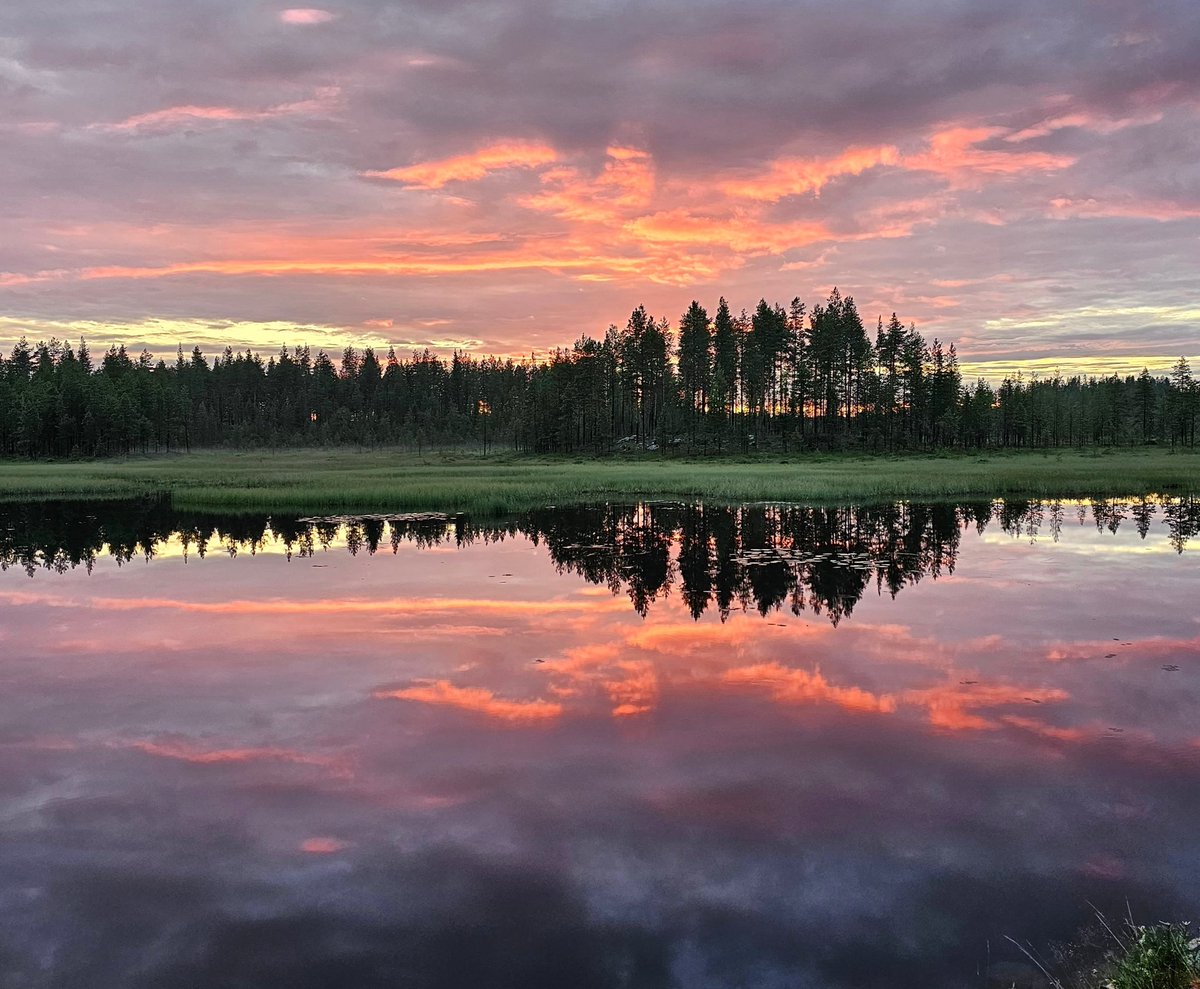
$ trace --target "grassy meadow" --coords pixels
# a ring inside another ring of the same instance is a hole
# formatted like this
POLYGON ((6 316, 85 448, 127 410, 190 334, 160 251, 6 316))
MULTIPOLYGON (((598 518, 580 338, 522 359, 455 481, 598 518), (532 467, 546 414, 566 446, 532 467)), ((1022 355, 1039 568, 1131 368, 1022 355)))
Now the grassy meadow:
POLYGON ((98 461, 0 463, 0 499, 111 498, 170 492, 177 506, 195 509, 304 512, 437 510, 497 514, 550 504, 640 498, 706 499, 723 501, 858 502, 910 498, 1033 496, 1083 497, 1200 492, 1200 454, 1151 448, 1108 452, 1034 452, 936 456, 870 457, 849 455, 761 456, 719 459, 661 458, 655 455, 603 460, 457 454, 417 454, 386 450, 218 451, 98 461))

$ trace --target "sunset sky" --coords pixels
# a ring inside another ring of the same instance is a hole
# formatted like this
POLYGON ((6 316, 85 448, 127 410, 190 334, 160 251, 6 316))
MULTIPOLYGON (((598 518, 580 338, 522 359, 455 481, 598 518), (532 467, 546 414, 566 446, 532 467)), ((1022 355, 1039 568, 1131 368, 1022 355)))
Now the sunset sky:
POLYGON ((834 285, 855 297, 866 320, 895 311, 927 335, 955 341, 969 373, 1035 367, 1042 371, 1159 369, 1200 350, 1200 6, 1193 0, 1068 2, 932 0, 844 3, 785 0, 409 0, 347 0, 307 9, 250 0, 4 0, 0 23, 0 340, 87 337, 94 350, 116 340, 163 355, 184 348, 392 345, 515 355, 542 352, 623 320, 638 302, 675 322, 689 302, 820 301, 834 285))

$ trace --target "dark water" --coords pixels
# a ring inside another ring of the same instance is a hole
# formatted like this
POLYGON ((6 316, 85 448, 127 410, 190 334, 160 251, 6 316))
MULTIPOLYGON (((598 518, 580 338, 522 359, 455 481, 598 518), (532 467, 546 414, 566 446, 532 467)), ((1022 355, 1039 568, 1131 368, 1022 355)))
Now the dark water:
POLYGON ((829 509, 660 505, 538 511, 498 525, 442 516, 309 521, 177 514, 165 503, 0 506, 0 987, 11 987, 826 987, 1007 985, 1025 972, 1006 935, 1042 946, 1087 922, 1091 907, 1148 920, 1200 914, 1200 502, 1134 500, 1088 504, 1020 503, 829 509))

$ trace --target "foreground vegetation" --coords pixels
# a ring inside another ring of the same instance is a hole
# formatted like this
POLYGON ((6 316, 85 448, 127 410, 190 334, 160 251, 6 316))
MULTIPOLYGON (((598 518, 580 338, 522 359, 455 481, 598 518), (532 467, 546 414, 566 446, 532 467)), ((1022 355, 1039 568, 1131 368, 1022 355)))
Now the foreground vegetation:
POLYGON ((1055 951, 1052 959, 1042 959, 1023 946, 1016 945, 1041 971, 1051 989, 1197 989, 1200 985, 1200 940, 1189 922, 1139 925, 1132 921, 1111 923, 1098 913, 1098 922, 1081 934, 1080 939, 1055 951))
POLYGON ((405 452, 324 450, 268 453, 216 452, 81 462, 0 462, 0 499, 97 498, 169 493, 178 507, 304 512, 437 510, 494 514, 547 505, 641 498, 697 498, 717 501, 862 502, 909 498, 1030 496, 1087 497, 1200 492, 1200 455, 1152 448, 1126 451, 884 457, 817 455, 706 460, 649 456, 596 460, 456 455, 420 456, 405 452))

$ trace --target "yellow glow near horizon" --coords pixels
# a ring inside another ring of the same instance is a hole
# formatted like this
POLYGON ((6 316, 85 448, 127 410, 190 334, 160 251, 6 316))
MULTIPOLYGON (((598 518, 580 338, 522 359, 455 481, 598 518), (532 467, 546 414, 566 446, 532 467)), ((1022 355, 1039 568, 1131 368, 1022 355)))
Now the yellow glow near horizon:
MULTIPOLYGON (((0 316, 0 345, 7 351, 22 335, 32 344, 54 338, 76 346, 81 337, 86 340, 95 360, 113 343, 137 349, 145 347, 170 364, 180 345, 187 356, 198 345, 210 360, 228 345, 238 352, 250 349, 267 359, 284 347, 309 346, 314 355, 320 349, 336 357, 346 346, 374 348, 380 356, 393 346, 403 359, 412 350, 425 348, 448 357, 454 350, 518 360, 549 355, 550 348, 488 348, 482 340, 448 333, 452 328, 439 320, 397 324, 390 320, 366 320, 361 326, 270 321, 151 318, 124 321, 28 319, 0 316)), ((1165 376, 1179 359, 1179 354, 1103 354, 960 360, 960 370, 966 385, 981 376, 996 386, 1007 376, 1051 378, 1057 373, 1066 378, 1076 376, 1138 375, 1144 367, 1157 376, 1165 376)), ((599 324, 590 331, 597 339, 604 334, 599 324)))
POLYGON ((1075 375, 1104 377, 1114 374, 1122 376, 1139 374, 1144 367, 1156 376, 1165 376, 1178 359, 1179 355, 1110 354, 1101 355, 1044 357, 1020 359, 970 360, 960 361, 960 369, 964 382, 968 385, 981 376, 995 385, 1008 376, 1014 377, 1019 373, 1027 380, 1034 374, 1043 379, 1053 378, 1057 373, 1064 379, 1075 375))

